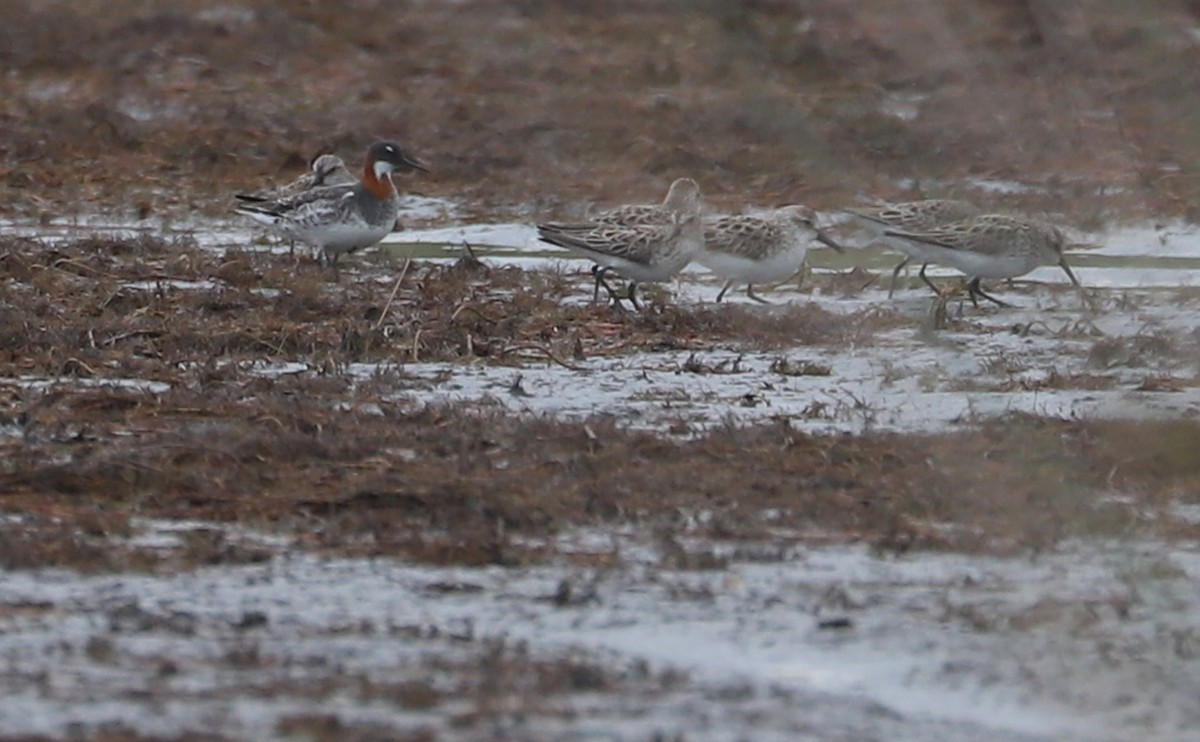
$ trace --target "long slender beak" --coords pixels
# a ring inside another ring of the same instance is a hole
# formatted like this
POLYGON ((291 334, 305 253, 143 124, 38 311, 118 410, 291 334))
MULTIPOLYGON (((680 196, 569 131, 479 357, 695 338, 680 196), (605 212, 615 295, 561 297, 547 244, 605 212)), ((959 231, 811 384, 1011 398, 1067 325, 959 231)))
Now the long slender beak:
POLYGON ((1064 271, 1074 286, 1079 289, 1083 289, 1079 281, 1068 264, 1065 257, 1060 257, 1058 264, 1064 271))
POLYGON ((421 163, 406 156, 403 156, 402 159, 404 164, 411 169, 423 172, 429 172, 429 169, 421 163))
POLYGON ((822 243, 830 247, 840 253, 844 253, 845 249, 821 230, 817 228, 816 233, 816 239, 822 243))

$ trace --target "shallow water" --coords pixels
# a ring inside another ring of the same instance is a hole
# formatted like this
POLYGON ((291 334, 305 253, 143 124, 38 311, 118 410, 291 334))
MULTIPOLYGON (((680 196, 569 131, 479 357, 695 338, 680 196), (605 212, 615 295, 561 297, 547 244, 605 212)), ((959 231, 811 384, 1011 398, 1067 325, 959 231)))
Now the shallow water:
MULTIPOLYGON (((752 308, 768 314, 791 302, 814 303, 831 313, 888 310, 908 319, 897 329, 880 332, 866 342, 794 347, 765 352, 703 342, 693 357, 703 366, 729 369, 737 359, 735 373, 688 373, 684 368, 692 352, 660 352, 589 358, 566 368, 532 353, 520 369, 486 364, 429 364, 401 356, 396 359, 409 379, 397 386, 394 397, 422 401, 480 401, 515 411, 576 417, 611 413, 635 428, 700 432, 716 424, 783 418, 809 432, 918 431, 939 430, 1013 412, 1069 418, 1093 417, 1156 418, 1200 415, 1200 345, 1193 333, 1200 296, 1187 292, 1200 281, 1200 229, 1180 223, 1122 227, 1082 238, 1091 246, 1069 255, 1090 295, 1091 307, 1066 286, 1066 276, 1056 267, 1042 267, 1008 287, 998 283, 992 290, 1017 306, 974 308, 960 300, 949 303, 949 328, 933 330, 930 292, 910 275, 892 300, 885 289, 898 256, 878 248, 855 249, 842 256, 825 248, 809 253, 816 278, 857 266, 876 272, 877 279, 863 290, 837 296, 792 281, 758 292, 778 305, 752 308), (771 369, 781 359, 825 365, 831 373, 821 376, 785 376, 771 369), (1111 347, 1152 337, 1167 339, 1157 353, 1121 353, 1111 347), (518 378, 523 393, 511 393, 518 378)), ((392 233, 378 250, 350 257, 362 266, 382 265, 381 286, 405 259, 452 261, 462 256, 465 242, 484 261, 580 273, 578 301, 590 301, 589 262, 539 242, 531 225, 511 223, 436 227, 392 233)), ((259 234, 240 224, 188 224, 156 228, 211 249, 243 249, 259 234)), ((95 217, 38 225, 7 224, 7 228, 53 240, 105 232, 157 231, 151 224, 119 224, 95 217)), ((722 283, 695 264, 668 286, 677 303, 711 303, 722 283)), ((164 281, 129 286, 141 290, 201 290, 213 284, 164 281)), ((287 359, 261 364, 258 373, 316 373, 287 359)), ((422 204, 413 212, 430 221, 443 223, 453 204, 422 204)), ((376 366, 350 368, 351 376, 370 377, 376 366)), ((750 304, 743 292, 730 292, 728 303, 750 304)), ((943 281, 954 272, 931 266, 930 275, 943 281)), ((283 244, 269 244, 260 249, 283 250, 283 244)), ((29 379, 23 383, 52 383, 50 379, 29 379)))
MULTIPOLYGON (((59 571, 14 572, 0 586, 0 656, 8 667, 0 697, 0 723, 8 733, 61 734, 68 720, 90 725, 118 721, 149 735, 196 727, 257 739, 275 738, 279 719, 302 712, 311 701, 286 690, 245 694, 238 688, 287 688, 285 680, 339 676, 428 679, 421 656, 467 657, 491 640, 525 644, 535 657, 583 656, 619 672, 641 662, 651 670, 685 672, 688 680, 670 692, 643 699, 616 693, 564 699, 572 714, 517 714, 510 719, 513 735, 562 740, 585 730, 612 733, 611 739, 642 739, 657 731, 716 741, 752 731, 755 739, 792 739, 799 728, 818 730, 815 739, 974 740, 1074 740, 1179 739, 1200 720, 1192 692, 1200 676, 1187 654, 1197 641, 1191 617, 1200 607, 1200 553, 1141 542, 1072 545, 1033 560, 923 554, 881 560, 859 546, 784 547, 769 559, 739 557, 731 544, 717 549, 730 560, 726 569, 709 572, 662 570, 654 540, 646 535, 584 531, 556 537, 566 552, 624 554, 625 567, 596 572, 565 567, 452 569, 406 566, 386 561, 281 556, 261 565, 202 569, 186 574, 83 577, 59 571), (592 597, 564 607, 549 599, 564 579, 592 597), (247 667, 230 664, 231 651, 253 646, 255 661, 247 667), (102 638, 114 648, 112 654, 94 649, 102 638), (23 679, 41 675, 37 693, 23 679), (243 629, 249 613, 262 617, 243 629), (163 677, 163 662, 177 669, 163 677)), ((336 703, 322 703, 345 718, 451 731, 455 709, 436 707, 420 712, 339 693, 336 703)), ((196 524, 142 522, 136 541, 168 550, 196 524)), ((265 537, 236 531, 231 538, 252 541, 265 537)))

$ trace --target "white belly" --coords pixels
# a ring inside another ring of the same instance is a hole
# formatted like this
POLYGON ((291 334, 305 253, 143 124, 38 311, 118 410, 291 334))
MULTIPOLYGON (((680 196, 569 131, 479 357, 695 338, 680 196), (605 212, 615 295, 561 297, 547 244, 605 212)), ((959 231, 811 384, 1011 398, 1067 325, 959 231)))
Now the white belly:
POLYGON ((391 230, 391 224, 372 228, 361 222, 357 224, 331 224, 306 231, 299 239, 327 253, 335 254, 348 252, 374 245, 383 239, 391 230))
POLYGON ((1028 273, 1038 266, 1039 262, 1036 256, 1027 252, 1008 254, 989 255, 963 250, 957 250, 935 247, 935 262, 953 267, 969 276, 987 279, 1003 279, 1016 277, 1028 273))
POLYGON ((756 260, 724 252, 705 250, 698 255, 696 260, 717 275, 725 279, 752 284, 759 283, 770 283, 784 280, 793 275, 802 268, 807 250, 803 248, 782 251, 764 259, 756 260))

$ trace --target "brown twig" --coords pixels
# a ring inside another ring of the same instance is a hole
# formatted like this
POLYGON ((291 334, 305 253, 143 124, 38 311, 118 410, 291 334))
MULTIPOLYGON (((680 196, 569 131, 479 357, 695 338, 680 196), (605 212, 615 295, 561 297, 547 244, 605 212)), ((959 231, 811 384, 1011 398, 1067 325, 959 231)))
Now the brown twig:
POLYGON ((457 307, 450 317, 448 322, 453 323, 462 311, 468 311, 474 314, 481 319, 492 324, 498 323, 500 319, 491 317, 485 314, 470 304, 464 303, 457 307))
POLYGON ((397 279, 376 323, 373 325, 372 330, 377 330, 382 324, 387 316, 394 299, 397 294, 401 284, 405 277, 412 261, 412 257, 408 257, 405 262, 401 272, 397 279))
POLYGON ((526 350, 531 350, 539 352, 546 356, 550 360, 559 365, 570 370, 577 371, 585 370, 562 359, 548 347, 544 345, 532 343, 521 344, 503 347, 500 351, 501 355, 506 355, 526 350))

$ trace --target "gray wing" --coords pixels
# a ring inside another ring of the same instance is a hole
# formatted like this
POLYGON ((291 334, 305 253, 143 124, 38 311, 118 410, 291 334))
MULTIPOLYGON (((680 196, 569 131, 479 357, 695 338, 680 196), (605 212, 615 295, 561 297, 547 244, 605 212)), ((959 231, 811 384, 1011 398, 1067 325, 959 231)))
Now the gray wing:
POLYGON ((343 185, 317 188, 312 189, 287 197, 268 202, 243 204, 237 210, 243 213, 256 214, 287 221, 300 228, 346 220, 353 211, 356 186, 343 185))
POLYGON ((314 173, 309 172, 302 175, 292 182, 277 188, 265 188, 250 194, 235 194, 235 199, 244 203, 262 203, 286 198, 321 185, 317 181, 314 173))
POLYGON ((357 178, 343 165, 319 176, 314 173, 313 178, 315 182, 309 187, 315 187, 353 184, 357 182, 357 178))
POLYGON ((773 254, 784 238, 783 230, 775 223, 767 219, 751 216, 729 216, 705 226, 705 246, 708 251, 726 253, 757 260, 763 259, 773 254))
MULTIPOLYGON (((1007 252, 1009 248, 1001 226, 989 223, 977 223, 967 220, 924 231, 885 230, 884 235, 901 238, 954 250, 967 251, 987 255, 992 255, 1007 252)), ((1009 237, 1019 237, 1023 235, 1010 234, 1009 237)))
POLYGON ((291 182, 278 188, 265 188, 250 194, 235 194, 235 199, 243 203, 261 203, 285 199, 316 188, 338 185, 348 185, 357 182, 355 176, 343 165, 342 165, 331 170, 323 172, 310 171, 301 175, 291 182))
POLYGON ((577 224, 547 223, 538 226, 539 239, 557 246, 575 250, 588 254, 617 257, 644 265, 651 265, 655 254, 654 246, 672 238, 679 232, 677 224, 628 226, 590 223, 577 224))
POLYGON ((930 200, 890 204, 872 208, 848 208, 843 211, 883 226, 914 232, 923 232, 944 225, 973 217, 982 213, 979 208, 968 202, 948 199, 932 199, 930 200))
POLYGON ((594 223, 621 226, 661 225, 671 224, 673 214, 659 205, 625 205, 601 212, 591 217, 590 221, 594 223))

